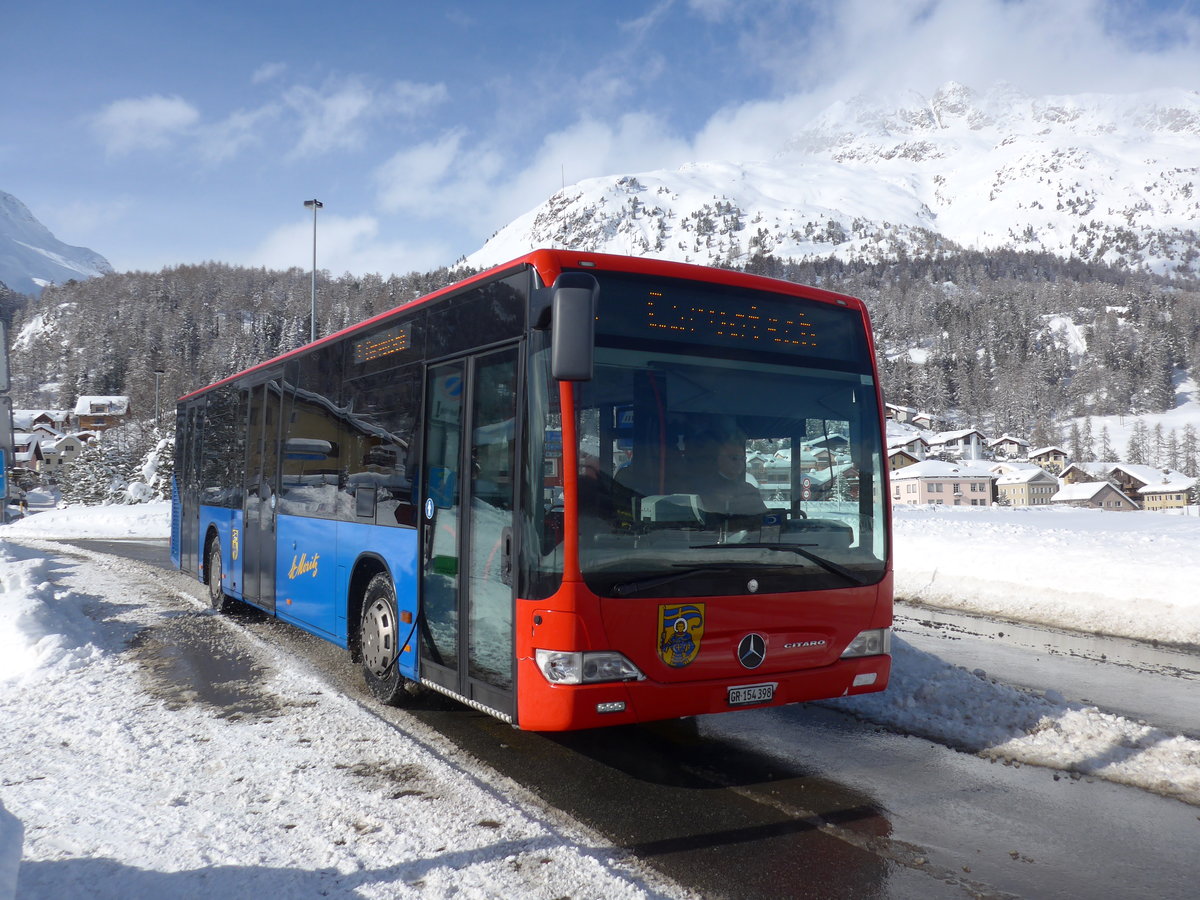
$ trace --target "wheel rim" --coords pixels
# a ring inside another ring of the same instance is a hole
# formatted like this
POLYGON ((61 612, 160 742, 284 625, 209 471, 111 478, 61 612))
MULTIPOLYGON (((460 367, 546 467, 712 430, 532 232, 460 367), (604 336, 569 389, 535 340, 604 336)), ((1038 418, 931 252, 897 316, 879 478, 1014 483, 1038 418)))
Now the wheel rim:
POLYGON ((370 602, 364 611, 362 629, 362 655, 364 667, 377 677, 382 677, 394 663, 396 643, 396 622, 389 603, 383 598, 377 598, 370 602))
POLYGON ((210 599, 214 607, 219 605, 223 595, 223 572, 221 554, 219 548, 214 545, 209 554, 209 587, 210 599))

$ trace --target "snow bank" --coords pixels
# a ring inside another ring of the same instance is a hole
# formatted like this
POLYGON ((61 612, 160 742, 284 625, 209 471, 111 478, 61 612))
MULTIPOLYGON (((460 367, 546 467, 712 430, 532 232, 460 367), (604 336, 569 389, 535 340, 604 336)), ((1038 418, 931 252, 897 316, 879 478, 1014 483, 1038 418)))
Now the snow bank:
POLYGON ((894 507, 896 596, 917 602, 1087 632, 1188 645, 1200 644, 1200 517, 1063 508, 898 507, 894 507))
POLYGON ((43 539, 76 539, 168 538, 170 531, 170 502, 159 502, 130 505, 114 505, 94 507, 72 506, 38 512, 0 527, 0 537, 43 539))
POLYGON ((969 671, 916 648, 894 636, 892 675, 887 692, 837 700, 822 704, 850 712, 876 723, 1000 761, 1033 764, 1122 783, 1200 806, 1200 741, 1184 738, 1081 704, 1067 702, 1052 689, 1044 694, 1025 691, 992 680, 981 670, 969 671))
POLYGON ((0 683, 26 678, 60 669, 71 669, 85 664, 95 656, 96 649, 90 642, 96 624, 83 613, 77 598, 59 590, 53 584, 52 561, 29 552, 0 545, 0 683))

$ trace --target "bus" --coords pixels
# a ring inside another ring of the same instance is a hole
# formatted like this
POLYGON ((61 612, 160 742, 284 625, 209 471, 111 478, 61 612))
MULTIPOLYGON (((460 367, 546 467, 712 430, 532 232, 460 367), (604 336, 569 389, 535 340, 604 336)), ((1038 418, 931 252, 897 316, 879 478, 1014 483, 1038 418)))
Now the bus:
POLYGON ((178 402, 171 545, 174 564, 204 583, 218 612, 245 603, 348 650, 375 698, 396 705, 428 688, 523 729, 560 731, 772 706, 885 690, 889 679, 892 614, 891 526, 881 397, 867 308, 855 298, 774 279, 674 262, 561 250, 537 250, 183 396, 178 402))

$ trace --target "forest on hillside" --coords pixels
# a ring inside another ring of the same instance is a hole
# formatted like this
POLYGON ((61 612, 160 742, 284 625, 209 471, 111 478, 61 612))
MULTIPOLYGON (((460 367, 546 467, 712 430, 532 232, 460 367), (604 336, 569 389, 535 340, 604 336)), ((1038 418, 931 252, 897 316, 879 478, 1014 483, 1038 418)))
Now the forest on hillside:
MULTIPOLYGON (((1175 380, 1189 373, 1200 376, 1200 286, 1042 254, 960 251, 874 264, 828 260, 793 263, 756 254, 746 270, 863 297, 871 312, 886 399, 931 413, 943 428, 966 426, 1027 436, 1034 444, 1063 442, 1067 417, 1162 412, 1173 406, 1175 380)), ((164 408, 177 396, 304 343, 309 334, 310 272, 295 268, 282 272, 209 263, 168 268, 156 273, 118 273, 47 288, 38 299, 7 295, 1 311, 11 318, 13 396, 18 408, 69 408, 80 394, 130 395, 136 412, 153 408, 156 370, 160 370, 164 408)), ((400 305, 464 276, 464 271, 444 269, 393 277, 318 274, 318 333, 327 334, 400 305)))

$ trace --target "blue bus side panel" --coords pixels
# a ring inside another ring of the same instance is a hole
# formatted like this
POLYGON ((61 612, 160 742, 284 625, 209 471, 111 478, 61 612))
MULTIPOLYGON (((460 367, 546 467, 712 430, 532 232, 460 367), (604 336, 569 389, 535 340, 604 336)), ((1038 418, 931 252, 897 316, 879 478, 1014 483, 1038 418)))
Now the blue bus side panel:
POLYGON ((170 553, 172 562, 177 570, 181 564, 181 522, 182 506, 177 481, 173 473, 171 479, 171 534, 170 553))
POLYGON ((205 562, 204 550, 209 529, 215 529, 220 544, 225 578, 224 593, 241 600, 243 595, 242 585, 243 563, 241 556, 242 513, 241 509, 232 509, 208 506, 201 506, 197 549, 198 571, 194 574, 202 580, 205 562))
POLYGON ((281 619, 294 623, 340 645, 345 646, 344 627, 340 641, 337 627, 338 609, 342 604, 337 587, 337 521, 281 515, 277 517, 276 590, 276 615, 281 619))
MULTIPOLYGON (((401 614, 409 612, 413 623, 417 622, 417 530, 282 515, 277 518, 276 616, 343 647, 347 646, 349 630, 359 624, 346 622, 346 606, 350 576, 362 556, 374 556, 384 561, 389 570, 396 589, 398 608, 401 614)), ((401 624, 399 638, 406 650, 400 654, 399 670, 408 678, 417 679, 417 638, 415 624, 401 624)))

